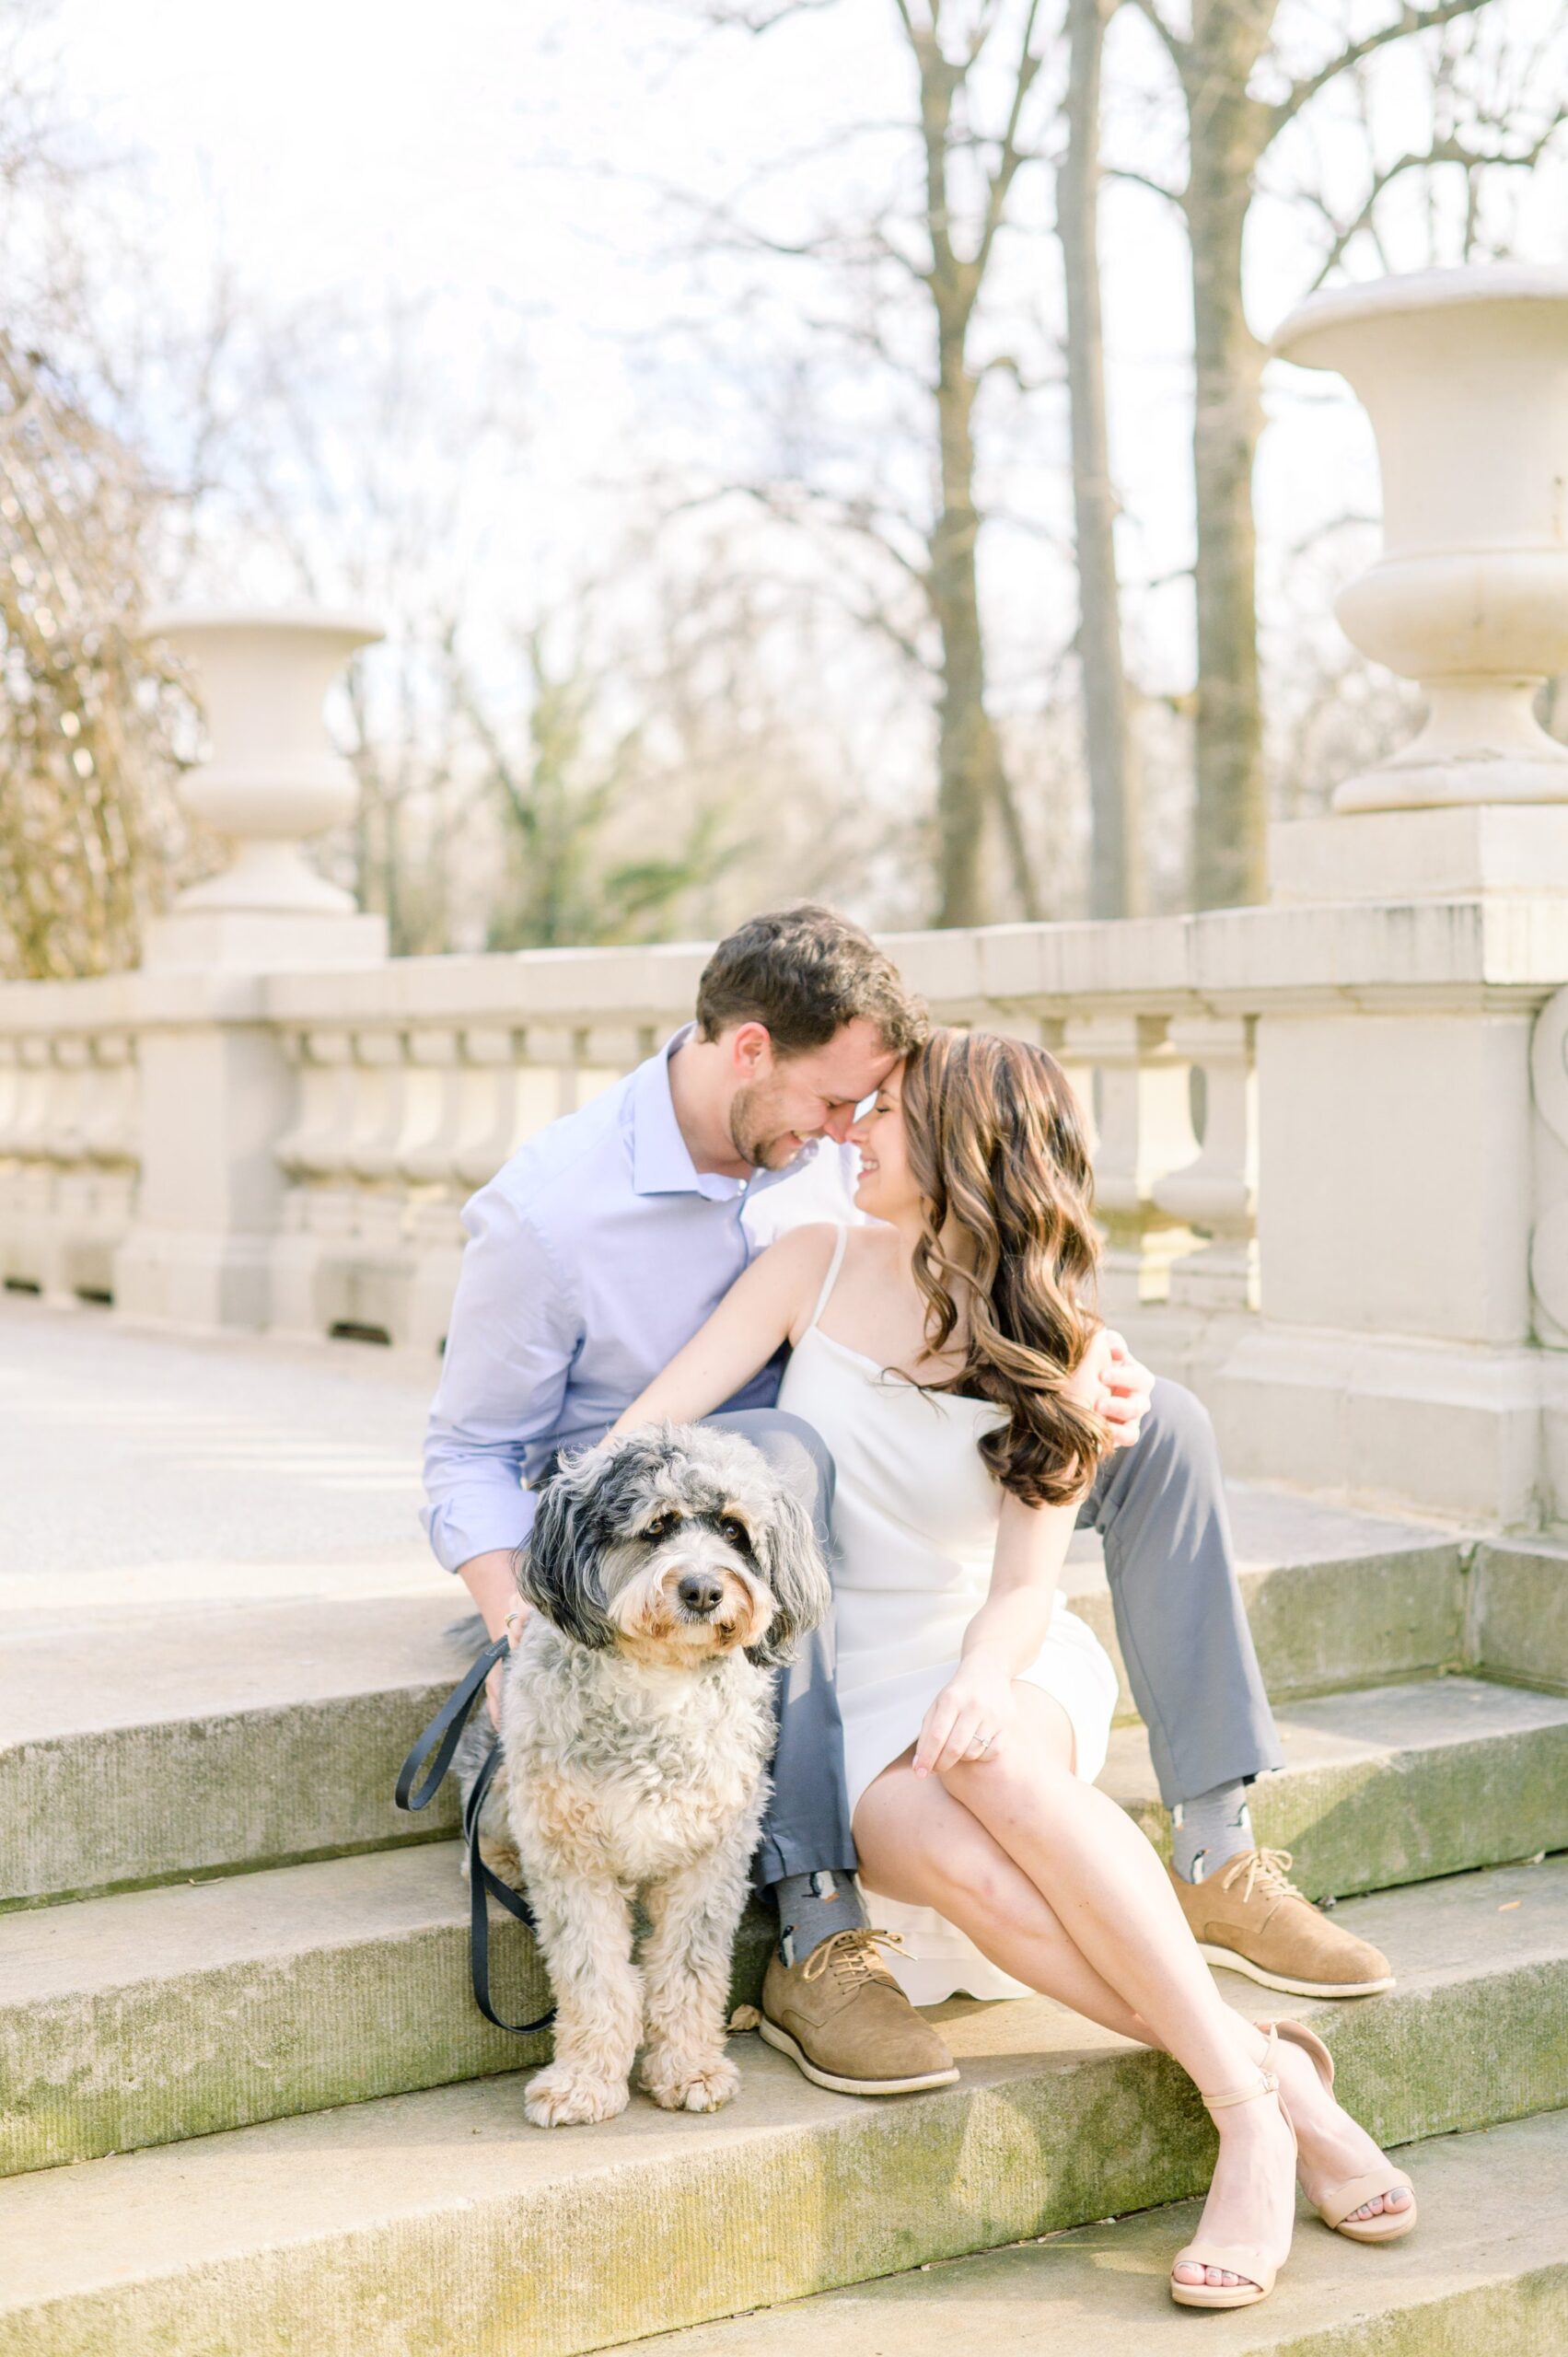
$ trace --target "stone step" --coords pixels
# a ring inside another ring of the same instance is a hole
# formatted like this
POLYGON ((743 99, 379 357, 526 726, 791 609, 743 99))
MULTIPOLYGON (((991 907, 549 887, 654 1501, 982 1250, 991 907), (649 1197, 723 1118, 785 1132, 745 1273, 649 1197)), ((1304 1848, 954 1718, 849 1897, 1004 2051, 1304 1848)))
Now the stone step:
POLYGON ((1485 1661, 1489 1673, 1531 1687, 1568 1689, 1568 1546, 1536 1538, 1528 1541, 1484 1541, 1475 1549, 1469 1585, 1471 1590, 1468 1636, 1471 1658, 1485 1661))
MULTIPOLYGON (((469 1902, 457 1844, 444 1841, 15 1912, 0 1919, 0 2177, 537 2063, 549 2053, 548 2033, 519 2040, 487 2024, 472 2002, 469 1976, 469 1902)), ((505 2019, 532 2020, 550 2005, 549 1982, 528 1937, 498 1916, 493 1974, 494 2003, 505 2019)), ((736 2003, 754 1997, 765 1968, 770 1920, 758 1909, 749 1915, 736 1953, 736 2003)))
MULTIPOLYGON (((456 1822, 449 1793, 417 1820, 394 1809, 390 1788, 402 1754, 456 1674, 443 1631, 465 1599, 449 1585, 433 1594, 86 1613, 68 1626, 0 1617, 0 1906, 173 1880, 190 1874, 279 1864, 429 1837, 456 1822)), ((1278 1698, 1431 1672, 1459 1658, 1465 1611, 1461 1549, 1455 1536, 1240 1487, 1230 1494, 1243 1582, 1270 1689, 1278 1698)), ((1067 1577, 1072 1599, 1116 1649, 1098 1539, 1080 1534, 1067 1577)))
MULTIPOLYGON (((0 2173, 18 2171, 517 2066, 522 2057, 473 2007, 466 1976, 467 1898, 454 1844, 441 1842, 0 1915, 0 2079, 9 2096, 0 2125, 0 2173)), ((1568 1700, 1456 1678, 1302 1703, 1279 1720, 1289 1767, 1254 1788, 1260 1838, 1295 1849, 1304 1887, 1318 1896, 1379 1888, 1568 1846, 1568 1700)), ((1159 1840, 1166 1833, 1141 1729, 1118 1733, 1104 1782, 1159 1840)), ((499 2011, 527 2019, 542 2009, 544 1984, 527 1935, 499 1920, 495 1943, 499 2011)), ((761 1907, 748 1916, 738 1955, 737 1998, 754 1996, 772 1919, 761 1907)))
POLYGON ((446 1592, 437 1596, 311 1601, 97 1616, 68 1630, 7 1634, 0 1648, 0 1895, 8 1902, 131 1887, 217 1870, 326 1855, 450 1832, 457 1821, 450 1790, 417 1819, 395 1808, 391 1789, 405 1749, 453 1683, 459 1664, 441 1636, 454 1608, 446 1592))
MULTIPOLYGON (((1568 1698, 1466 1677, 1446 1677, 1409 1684, 1343 1692, 1295 1702, 1275 1715, 1286 1767, 1252 1786, 1251 1811, 1260 1841, 1291 1851, 1297 1884, 1313 1898, 1381 1889, 1568 1846, 1568 1698)), ((1141 1726, 1117 1729, 1100 1784, 1126 1805, 1156 1841, 1168 1848, 1168 1830, 1141 1726)))
MULTIPOLYGON (((1469 1550, 1458 1533, 1345 1509, 1306 1496, 1249 1484, 1229 1484, 1227 1504, 1243 1597, 1267 1684, 1274 1701, 1395 1680, 1464 1662, 1469 1550)), ((1117 1638, 1098 1536, 1080 1531, 1071 1544, 1063 1586, 1074 1610, 1088 1620, 1115 1660, 1121 1685, 1121 1716, 1137 1715, 1117 1638)), ((1562 1675, 1568 1681, 1568 1643, 1564 1643, 1562 1675)))
MULTIPOLYGON (((941 2014, 963 2072, 956 2087, 880 2104, 825 2094, 753 2037, 738 2040, 742 2094, 716 2119, 664 2115, 642 2097, 605 2127, 542 2133, 524 2122, 517 2076, 492 2077, 22 2176, 0 2183, 0 2357, 100 2357, 105 2349, 207 2357, 261 2348, 403 2357, 408 2351, 495 2346, 563 2357, 1193 2195, 1205 2182, 1212 2147, 1197 2099, 1173 2066, 1039 2000, 987 2007, 955 2000, 941 2014)), ((1388 2146, 1568 2105, 1568 1859, 1393 1890, 1347 1906, 1345 1918, 1400 1960, 1400 1985, 1384 1998, 1301 2008, 1334 2046, 1346 2099, 1388 2146)), ((1266 1993, 1229 1975, 1225 1993, 1257 2017, 1272 2010, 1266 1993)), ((230 2027, 237 2049, 251 2033, 241 2009, 230 2027)), ((1376 2271, 1388 2255, 1357 2253, 1376 2271)))
POLYGON ((1445 2138, 1405 2149, 1398 2157, 1420 2180, 1421 2223, 1412 2234, 1375 2253, 1324 2231, 1303 2203, 1291 2257, 1270 2300, 1249 2310, 1207 2317, 1201 2328, 1169 2301, 1166 2286, 1172 2258, 1195 2233, 1201 2207, 1196 2201, 1146 2212, 984 2255, 934 2265, 772 2309, 622 2345, 608 2356, 688 2357, 815 2357, 837 2349, 859 2357, 951 2357, 956 2350, 994 2349, 1013 2357, 1054 2357, 1089 2349, 1098 2357, 1191 2357, 1196 2334, 1220 2357, 1457 2357, 1506 2348, 1510 2357, 1559 2357, 1568 2340, 1568 2112, 1554 2112, 1481 2134, 1445 2138))

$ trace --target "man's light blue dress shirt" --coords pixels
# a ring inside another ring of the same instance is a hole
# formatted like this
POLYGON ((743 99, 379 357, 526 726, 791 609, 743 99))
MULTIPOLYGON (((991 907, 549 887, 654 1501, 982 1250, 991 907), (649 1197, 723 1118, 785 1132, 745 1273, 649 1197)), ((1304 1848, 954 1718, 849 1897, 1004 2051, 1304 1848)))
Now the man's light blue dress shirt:
MULTIPOLYGON (((815 1220, 853 1221, 853 1152, 825 1142, 782 1172, 757 1172, 747 1182, 696 1171, 673 1111, 668 1062, 690 1026, 624 1080, 530 1139, 464 1207, 465 1251, 424 1453, 425 1527, 439 1562, 453 1572, 480 1552, 517 1547, 532 1524, 533 1498, 522 1484, 537 1477, 555 1449, 591 1445, 691 1338, 753 1256, 784 1229, 815 1220)), ((773 1404, 782 1368, 775 1361, 725 1406, 748 1409, 773 1404)))

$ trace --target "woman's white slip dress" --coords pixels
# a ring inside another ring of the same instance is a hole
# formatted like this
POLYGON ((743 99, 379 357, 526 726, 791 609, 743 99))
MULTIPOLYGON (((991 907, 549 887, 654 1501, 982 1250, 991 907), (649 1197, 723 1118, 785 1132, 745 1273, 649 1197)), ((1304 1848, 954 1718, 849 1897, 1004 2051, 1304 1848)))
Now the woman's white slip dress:
MULTIPOLYGON (((842 1265, 848 1231, 842 1228, 809 1328, 792 1352, 777 1403, 814 1426, 834 1458, 837 1475, 832 1517, 837 1670, 851 1811, 877 1775, 914 1743, 926 1711, 958 1666, 963 1631, 987 1596, 1003 1492, 979 1454, 978 1440, 1003 1417, 995 1404, 976 1397, 926 1392, 822 1331, 819 1324, 842 1265)), ((1022 1677, 1060 1701, 1074 1729, 1076 1774, 1091 1782, 1104 1766, 1117 1692, 1114 1666, 1090 1628, 1068 1609, 1058 1594, 1045 1643, 1022 1677)), ((901 1935, 905 1948, 886 1953, 888 1965, 913 2003, 928 2005, 960 1991, 981 1999, 1029 1994, 939 1913, 874 1896, 872 1922, 901 1935)))

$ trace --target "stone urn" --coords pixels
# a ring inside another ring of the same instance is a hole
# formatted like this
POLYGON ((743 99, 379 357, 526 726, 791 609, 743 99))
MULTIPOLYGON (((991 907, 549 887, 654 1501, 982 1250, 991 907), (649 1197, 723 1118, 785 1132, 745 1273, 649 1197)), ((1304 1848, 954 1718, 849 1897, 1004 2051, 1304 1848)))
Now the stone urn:
POLYGON ((1386 549, 1379 562, 1342 593, 1335 610, 1350 639, 1370 657, 1421 683, 1431 704, 1425 726, 1408 748, 1338 786, 1333 807, 1342 813, 1505 802, 1568 802, 1568 751, 1539 726, 1531 706, 1541 683, 1568 667, 1568 269, 1508 265, 1432 271, 1318 294, 1287 317, 1272 342, 1275 355, 1301 366, 1336 370, 1347 378, 1374 424, 1382 476, 1386 549))
POLYGON ((323 701, 351 654, 384 635, 368 618, 302 609, 268 611, 180 609, 146 616, 141 635, 165 644, 187 668, 204 714, 211 755, 182 781, 182 799, 196 817, 236 842, 236 854, 223 874, 186 889, 174 904, 181 911, 335 917, 354 911, 354 897, 318 876, 302 854, 300 842, 344 821, 354 812, 358 789, 351 768, 329 741, 323 719, 323 701))

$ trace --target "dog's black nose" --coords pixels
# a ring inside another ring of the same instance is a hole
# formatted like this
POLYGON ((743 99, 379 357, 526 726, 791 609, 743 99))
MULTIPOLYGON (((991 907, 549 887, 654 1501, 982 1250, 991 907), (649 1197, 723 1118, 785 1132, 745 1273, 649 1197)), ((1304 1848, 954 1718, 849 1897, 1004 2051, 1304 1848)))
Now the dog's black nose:
POLYGON ((684 1608, 692 1613, 708 1614, 716 1609, 722 1598, 722 1584, 714 1574, 703 1573, 690 1573, 682 1576, 678 1586, 678 1595, 684 1608))

